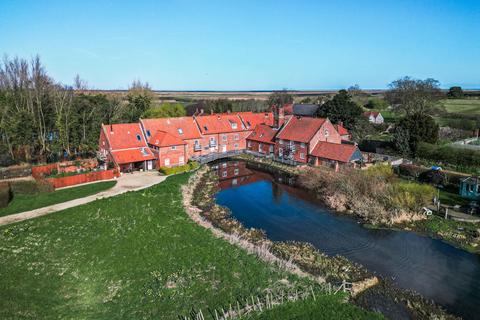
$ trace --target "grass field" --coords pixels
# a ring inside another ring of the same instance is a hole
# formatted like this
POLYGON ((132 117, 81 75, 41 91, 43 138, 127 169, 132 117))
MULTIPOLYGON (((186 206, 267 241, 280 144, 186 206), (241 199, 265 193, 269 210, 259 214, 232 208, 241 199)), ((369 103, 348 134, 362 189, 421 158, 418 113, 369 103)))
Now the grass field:
POLYGON ((107 181, 69 188, 47 193, 41 193, 30 195, 16 194, 7 207, 0 209, 0 216, 2 216, 31 210, 80 198, 95 194, 113 187, 116 183, 116 181, 107 181))
POLYGON ((445 99, 440 102, 440 105, 444 107, 447 112, 452 113, 476 114, 480 115, 480 99, 445 99))
MULTIPOLYGON (((201 308, 205 314, 207 308, 226 307, 240 297, 264 294, 266 289, 285 290, 314 285, 306 279, 302 279, 261 261, 243 250, 213 236, 211 232, 195 224, 187 215, 182 206, 180 185, 187 182, 189 174, 181 174, 170 177, 162 183, 151 188, 104 199, 39 218, 0 228, 0 319, 178 319, 178 315, 188 315, 190 310, 201 308)), ((339 314, 352 319, 370 319, 376 315, 364 311, 336 299, 319 295, 317 301, 308 301, 301 307, 285 307, 293 312, 300 311, 304 314, 327 308, 332 315, 339 314)), ((275 319, 293 319, 294 315, 283 312, 275 319)))

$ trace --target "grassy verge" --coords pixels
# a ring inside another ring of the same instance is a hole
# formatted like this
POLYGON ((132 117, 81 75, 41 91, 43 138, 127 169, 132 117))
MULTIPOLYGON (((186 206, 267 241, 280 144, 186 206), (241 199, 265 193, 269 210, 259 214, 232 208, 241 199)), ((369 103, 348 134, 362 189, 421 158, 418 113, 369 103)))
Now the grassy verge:
POLYGON ((31 210, 80 198, 95 194, 97 193, 113 187, 116 183, 116 181, 106 181, 65 189, 47 193, 27 194, 15 194, 12 200, 7 207, 0 209, 0 216, 2 216, 31 210))
POLYGON ((478 224, 457 221, 436 216, 431 216, 427 219, 418 221, 406 226, 418 232, 426 234, 433 237, 442 239, 456 246, 473 253, 480 253, 479 247, 480 243, 480 234, 478 230, 480 230, 478 224))
MULTIPOLYGON (((225 307, 235 302, 237 298, 263 294, 268 290, 294 290, 298 287, 315 286, 310 280, 298 277, 264 262, 241 249, 213 236, 210 231, 199 226, 188 217, 183 209, 180 186, 188 181, 189 174, 179 174, 168 178, 163 183, 147 189, 97 201, 50 215, 0 228, 0 318, 47 319, 57 318, 95 319, 178 319, 178 315, 188 315, 192 309, 203 309, 204 315, 207 309, 225 307)), ((367 314, 363 311, 333 298, 329 308, 340 314, 352 314, 351 319, 367 314)), ((305 310, 315 310, 317 304, 306 302, 305 310)), ((278 319, 292 319, 292 314, 282 314, 278 319)))

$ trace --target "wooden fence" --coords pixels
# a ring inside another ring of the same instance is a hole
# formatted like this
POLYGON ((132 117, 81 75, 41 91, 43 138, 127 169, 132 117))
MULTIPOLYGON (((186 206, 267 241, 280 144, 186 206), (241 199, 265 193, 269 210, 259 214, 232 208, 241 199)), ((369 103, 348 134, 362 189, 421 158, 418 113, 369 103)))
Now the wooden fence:
POLYGON ((71 176, 52 178, 45 179, 56 188, 60 188, 79 184, 104 180, 109 180, 119 176, 119 170, 113 169, 111 170, 96 171, 85 173, 79 174, 71 176))

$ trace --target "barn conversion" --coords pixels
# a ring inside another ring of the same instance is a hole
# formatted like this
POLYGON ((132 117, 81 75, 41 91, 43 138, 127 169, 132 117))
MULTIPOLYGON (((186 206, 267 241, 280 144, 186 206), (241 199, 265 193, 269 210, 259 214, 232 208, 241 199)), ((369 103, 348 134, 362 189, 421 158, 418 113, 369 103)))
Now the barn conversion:
POLYGON ((213 153, 223 153, 243 150, 261 156, 268 156, 276 160, 293 164, 331 165, 336 167, 361 160, 362 156, 356 145, 345 141, 350 139, 350 133, 340 124, 332 124, 329 119, 295 115, 285 115, 285 110, 283 106, 274 108, 273 112, 261 113, 246 112, 200 115, 189 117, 150 119, 140 119, 140 123, 124 124, 102 125, 99 146, 99 157, 107 163, 111 163, 124 172, 135 170, 150 170, 154 168, 179 166, 184 164, 191 159, 198 159, 213 153))

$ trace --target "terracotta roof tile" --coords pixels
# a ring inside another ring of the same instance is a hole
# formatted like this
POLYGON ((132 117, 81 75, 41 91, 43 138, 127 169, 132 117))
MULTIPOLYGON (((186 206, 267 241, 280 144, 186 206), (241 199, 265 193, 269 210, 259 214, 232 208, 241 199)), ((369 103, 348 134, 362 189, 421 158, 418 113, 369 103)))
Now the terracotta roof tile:
POLYGON ((350 134, 348 130, 346 128, 339 124, 333 126, 335 127, 335 128, 340 135, 348 135, 350 134))
POLYGON ((278 132, 278 130, 276 130, 269 126, 264 124, 261 124, 256 126, 254 130, 247 138, 247 140, 257 141, 260 142, 270 144, 274 144, 274 140, 275 136, 278 132))
POLYGON ((150 142, 151 137, 158 131, 163 131, 180 138, 185 140, 192 139, 200 139, 201 135, 197 125, 193 117, 177 117, 173 118, 168 118, 146 119, 141 119, 142 124, 146 132, 147 138, 150 142))
POLYGON ((319 142, 312 151, 311 154, 313 156, 326 159, 338 161, 346 163, 350 161, 354 153, 358 150, 357 146, 349 144, 337 144, 326 142, 319 142))
POLYGON ((186 143, 185 141, 167 132, 158 130, 149 140, 149 144, 159 147, 164 147, 180 145, 185 145, 186 143))
POLYGON ((115 160, 116 164, 123 164, 135 162, 139 162, 147 160, 154 160, 155 158, 153 154, 149 148, 145 147, 146 148, 141 148, 125 150, 112 151, 111 153, 115 160))
POLYGON ((277 137, 278 138, 284 140, 290 140, 300 142, 308 143, 319 129, 320 129, 326 120, 327 119, 321 118, 301 117, 293 116, 286 124, 281 130, 277 137))
POLYGON ((205 115, 196 117, 196 120, 200 129, 201 133, 206 135, 211 134, 246 131, 246 129, 243 124, 239 116, 235 114, 214 114, 212 115, 205 115))
POLYGON ((141 129, 140 124, 136 123, 130 123, 126 124, 121 124, 103 125, 103 128, 112 150, 133 148, 138 147, 147 147, 146 142, 141 129))
POLYGON ((272 126, 273 124, 273 114, 272 112, 262 113, 244 112, 240 112, 236 114, 238 114, 245 125, 247 130, 251 130, 255 128, 256 126, 260 124, 264 124, 272 126))

